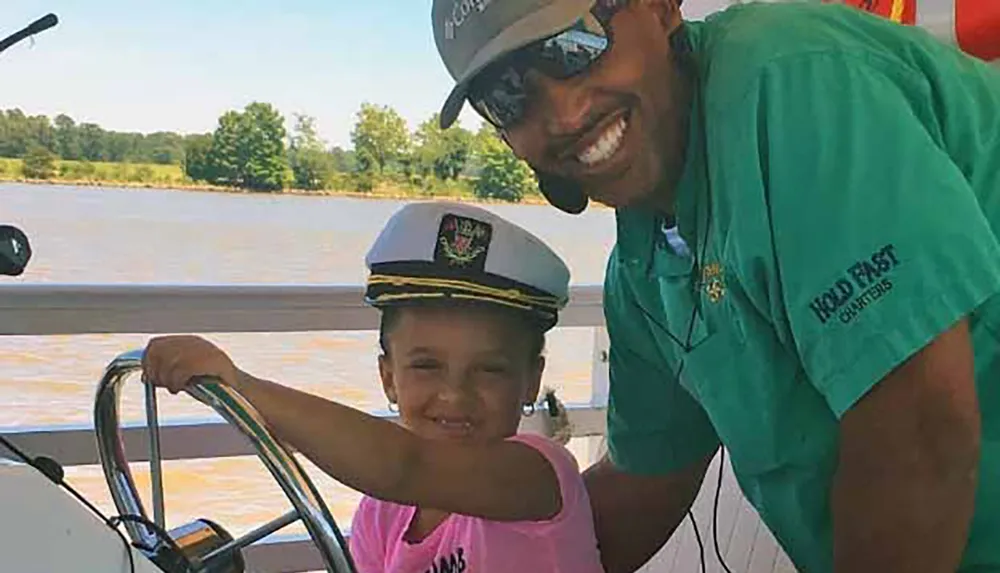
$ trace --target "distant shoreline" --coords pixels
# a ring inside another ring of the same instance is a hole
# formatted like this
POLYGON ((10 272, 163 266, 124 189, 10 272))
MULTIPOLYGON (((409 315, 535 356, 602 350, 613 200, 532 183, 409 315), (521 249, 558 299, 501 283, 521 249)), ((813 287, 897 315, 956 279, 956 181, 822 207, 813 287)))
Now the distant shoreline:
MULTIPOLYGON (((547 201, 541 196, 529 196, 518 202, 484 199, 464 196, 424 194, 406 191, 390 187, 383 187, 369 193, 339 189, 307 190, 288 188, 275 192, 257 192, 244 189, 204 184, 195 184, 93 180, 82 180, 7 178, 0 177, 0 183, 80 187, 102 187, 126 189, 150 189, 174 191, 222 193, 267 196, 282 196, 337 197, 372 200, 423 201, 445 200, 468 203, 498 205, 548 205, 547 201)), ((603 209, 604 205, 594 204, 603 209)))

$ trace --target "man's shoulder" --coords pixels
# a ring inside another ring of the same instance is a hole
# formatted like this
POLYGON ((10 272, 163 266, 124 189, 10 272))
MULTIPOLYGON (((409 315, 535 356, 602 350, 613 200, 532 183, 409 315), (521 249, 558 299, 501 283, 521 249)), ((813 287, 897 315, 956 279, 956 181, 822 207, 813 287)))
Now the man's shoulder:
POLYGON ((923 32, 906 28, 882 18, 842 4, 813 3, 758 3, 734 6, 709 17, 703 22, 695 23, 695 49, 707 91, 711 94, 709 104, 715 107, 731 105, 745 96, 765 71, 780 68, 782 63, 809 59, 830 61, 832 57, 896 59, 894 48, 922 38, 923 32))
POLYGON ((609 253, 606 263, 604 279, 604 297, 605 309, 621 302, 623 295, 630 292, 629 284, 637 270, 643 267, 643 261, 649 254, 649 250, 653 237, 651 232, 656 218, 652 214, 641 208, 615 208, 616 241, 609 253))
POLYGON ((623 247, 621 238, 619 237, 609 253, 606 261, 605 270, 603 281, 603 293, 605 314, 609 308, 609 303, 618 301, 622 293, 623 284, 627 279, 627 265, 623 258, 622 251, 623 247))
MULTIPOLYGON (((619 223, 619 236, 607 259, 603 281, 602 304, 602 311, 607 327, 617 333, 622 330, 621 326, 635 324, 630 318, 635 309, 635 298, 634 285, 636 268, 642 264, 632 258, 631 254, 637 247, 627 248, 623 243, 621 226, 619 223)), ((624 330, 632 330, 626 326, 624 330)))

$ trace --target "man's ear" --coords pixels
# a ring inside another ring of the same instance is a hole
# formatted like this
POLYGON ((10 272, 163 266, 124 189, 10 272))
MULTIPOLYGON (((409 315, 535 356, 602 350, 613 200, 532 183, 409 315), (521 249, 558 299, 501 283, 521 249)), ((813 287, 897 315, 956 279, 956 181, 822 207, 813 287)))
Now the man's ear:
POLYGON ((672 34, 682 23, 682 14, 679 0, 641 0, 638 4, 639 10, 645 10, 656 19, 656 21, 662 28, 664 33, 668 35, 672 34))

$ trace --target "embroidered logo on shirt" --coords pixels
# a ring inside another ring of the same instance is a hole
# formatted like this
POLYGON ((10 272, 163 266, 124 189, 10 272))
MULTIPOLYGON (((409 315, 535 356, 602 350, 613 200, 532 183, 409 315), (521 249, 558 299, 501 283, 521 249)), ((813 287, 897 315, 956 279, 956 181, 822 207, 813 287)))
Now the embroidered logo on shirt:
POLYGON ((437 558, 430 568, 427 568, 424 573, 461 573, 467 570, 467 562, 465 561, 463 548, 459 547, 449 555, 437 558))
POLYGON ((814 299, 808 306, 823 325, 835 315, 844 324, 850 323, 867 308, 891 290, 893 285, 888 274, 901 263, 896 255, 894 245, 889 244, 874 252, 869 258, 858 261, 847 269, 842 277, 836 280, 834 284, 814 299))
POLYGON ((723 270, 722 266, 718 263, 710 263, 705 265, 702 269, 701 283, 708 298, 713 303, 717 303, 725 296, 725 286, 723 270))

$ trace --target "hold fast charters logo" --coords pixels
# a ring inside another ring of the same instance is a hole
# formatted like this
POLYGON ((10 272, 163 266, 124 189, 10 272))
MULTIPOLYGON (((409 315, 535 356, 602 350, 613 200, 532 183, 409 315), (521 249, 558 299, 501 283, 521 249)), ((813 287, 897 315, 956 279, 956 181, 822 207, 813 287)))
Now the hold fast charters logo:
POLYGON ((825 325, 835 315, 843 324, 848 324, 893 288, 890 274, 900 263, 893 244, 888 244, 873 253, 866 259, 861 260, 850 266, 839 279, 825 291, 810 302, 809 307, 820 322, 825 325))
POLYGON ((493 0, 455 0, 450 16, 444 21, 444 35, 447 40, 451 40, 455 38, 456 30, 462 26, 473 12, 482 13, 492 4, 493 0))

